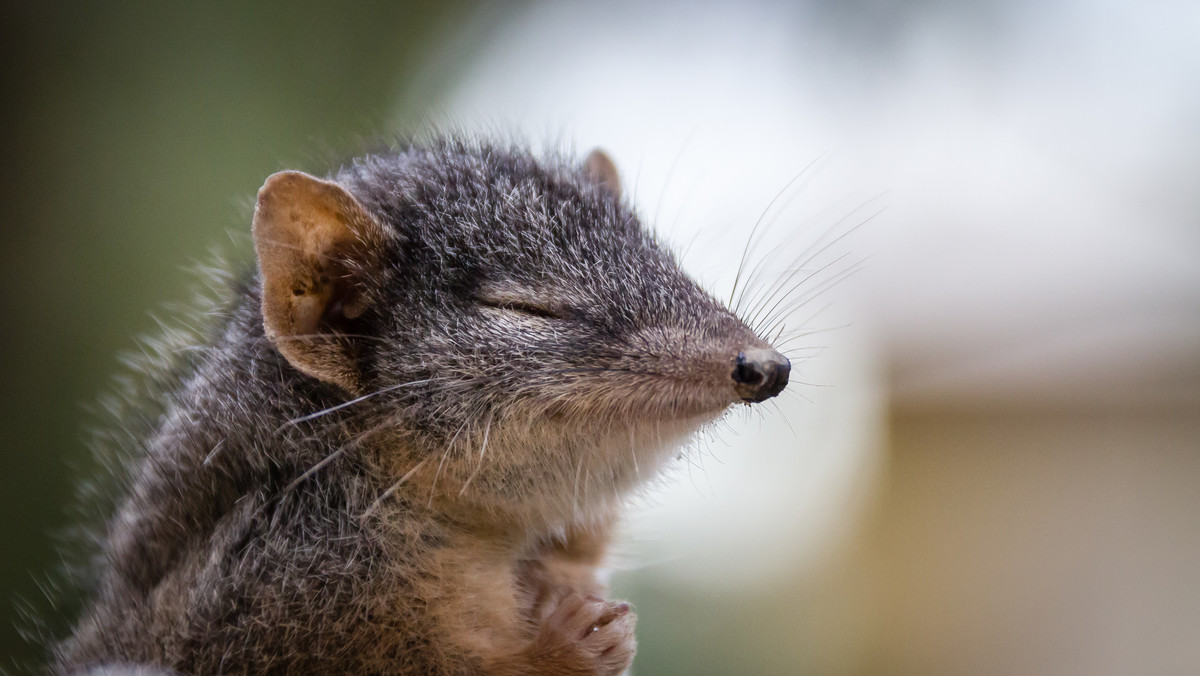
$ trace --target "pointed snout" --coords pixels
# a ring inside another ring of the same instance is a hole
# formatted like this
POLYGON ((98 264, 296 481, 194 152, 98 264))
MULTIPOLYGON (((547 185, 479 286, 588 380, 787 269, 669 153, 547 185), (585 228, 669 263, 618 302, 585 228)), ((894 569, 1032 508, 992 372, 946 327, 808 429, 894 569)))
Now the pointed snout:
POLYGON ((756 348, 738 352, 734 360, 734 365, 731 375, 737 394, 743 401, 755 403, 763 401, 780 393, 788 383, 791 366, 790 361, 777 351, 769 348, 756 348))

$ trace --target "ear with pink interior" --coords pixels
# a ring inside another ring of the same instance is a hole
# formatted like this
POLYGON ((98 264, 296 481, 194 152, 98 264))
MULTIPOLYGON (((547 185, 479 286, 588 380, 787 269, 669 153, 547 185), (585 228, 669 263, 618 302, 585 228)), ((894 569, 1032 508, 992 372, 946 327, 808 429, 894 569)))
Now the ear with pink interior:
POLYGON ((259 191, 253 221, 253 236, 262 278, 262 309, 265 334, 290 364, 303 373, 355 393, 361 388, 355 342, 348 334, 348 325, 368 308, 369 294, 363 282, 378 264, 384 236, 382 227, 353 196, 338 184, 296 171, 283 171, 270 176, 259 191))

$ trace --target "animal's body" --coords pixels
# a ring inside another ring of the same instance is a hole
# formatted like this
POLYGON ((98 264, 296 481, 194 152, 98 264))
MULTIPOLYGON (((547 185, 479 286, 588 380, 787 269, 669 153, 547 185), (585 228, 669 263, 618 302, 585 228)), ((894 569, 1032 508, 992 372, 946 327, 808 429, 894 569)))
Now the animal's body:
POLYGON ((634 616, 627 604, 606 600, 597 573, 624 496, 655 475, 687 437, 738 402, 758 402, 784 389, 790 364, 732 313, 687 278, 620 197, 613 165, 598 153, 581 163, 533 156, 523 149, 443 139, 364 158, 322 179, 296 172, 277 173, 260 189, 253 227, 259 269, 235 289, 207 344, 191 353, 132 467, 126 495, 104 530, 95 592, 73 635, 58 647, 55 669, 62 673, 182 673, 527 674, 618 674, 632 661, 634 616))

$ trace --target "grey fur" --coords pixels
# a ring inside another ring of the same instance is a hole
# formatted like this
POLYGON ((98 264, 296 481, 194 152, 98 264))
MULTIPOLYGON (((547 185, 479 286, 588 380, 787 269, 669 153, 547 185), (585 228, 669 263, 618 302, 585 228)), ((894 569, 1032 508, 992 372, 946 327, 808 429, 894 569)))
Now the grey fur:
POLYGON ((456 674, 485 672, 487 662, 449 642, 428 615, 440 580, 425 562, 467 540, 510 552, 514 567, 537 565, 538 549, 576 529, 600 528, 630 491, 651 477, 679 442, 739 399, 728 380, 729 363, 740 349, 768 349, 741 321, 691 281, 613 191, 596 184, 571 159, 535 157, 522 148, 443 138, 364 158, 332 174, 385 228, 386 239, 372 272, 354 279, 370 302, 344 336, 356 357, 364 391, 358 397, 296 371, 264 335, 258 277, 235 288, 207 343, 190 352, 164 390, 152 392, 160 408, 146 434, 120 442, 135 445, 124 498, 105 528, 93 596, 72 637, 58 646, 55 669, 62 673, 148 673, 124 664, 150 665, 183 673, 329 673, 456 674))

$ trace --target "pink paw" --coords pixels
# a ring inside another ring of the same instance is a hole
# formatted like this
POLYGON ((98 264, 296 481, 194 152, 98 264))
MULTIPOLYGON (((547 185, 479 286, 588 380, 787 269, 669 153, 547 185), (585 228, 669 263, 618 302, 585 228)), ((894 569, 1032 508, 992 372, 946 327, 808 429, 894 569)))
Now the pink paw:
POLYGON ((545 666, 556 665, 566 674, 593 674, 607 676, 617 676, 627 669, 632 662, 636 647, 634 632, 636 616, 627 602, 607 602, 595 596, 572 594, 561 599, 553 610, 543 619, 537 643, 539 659, 544 661, 545 666))

